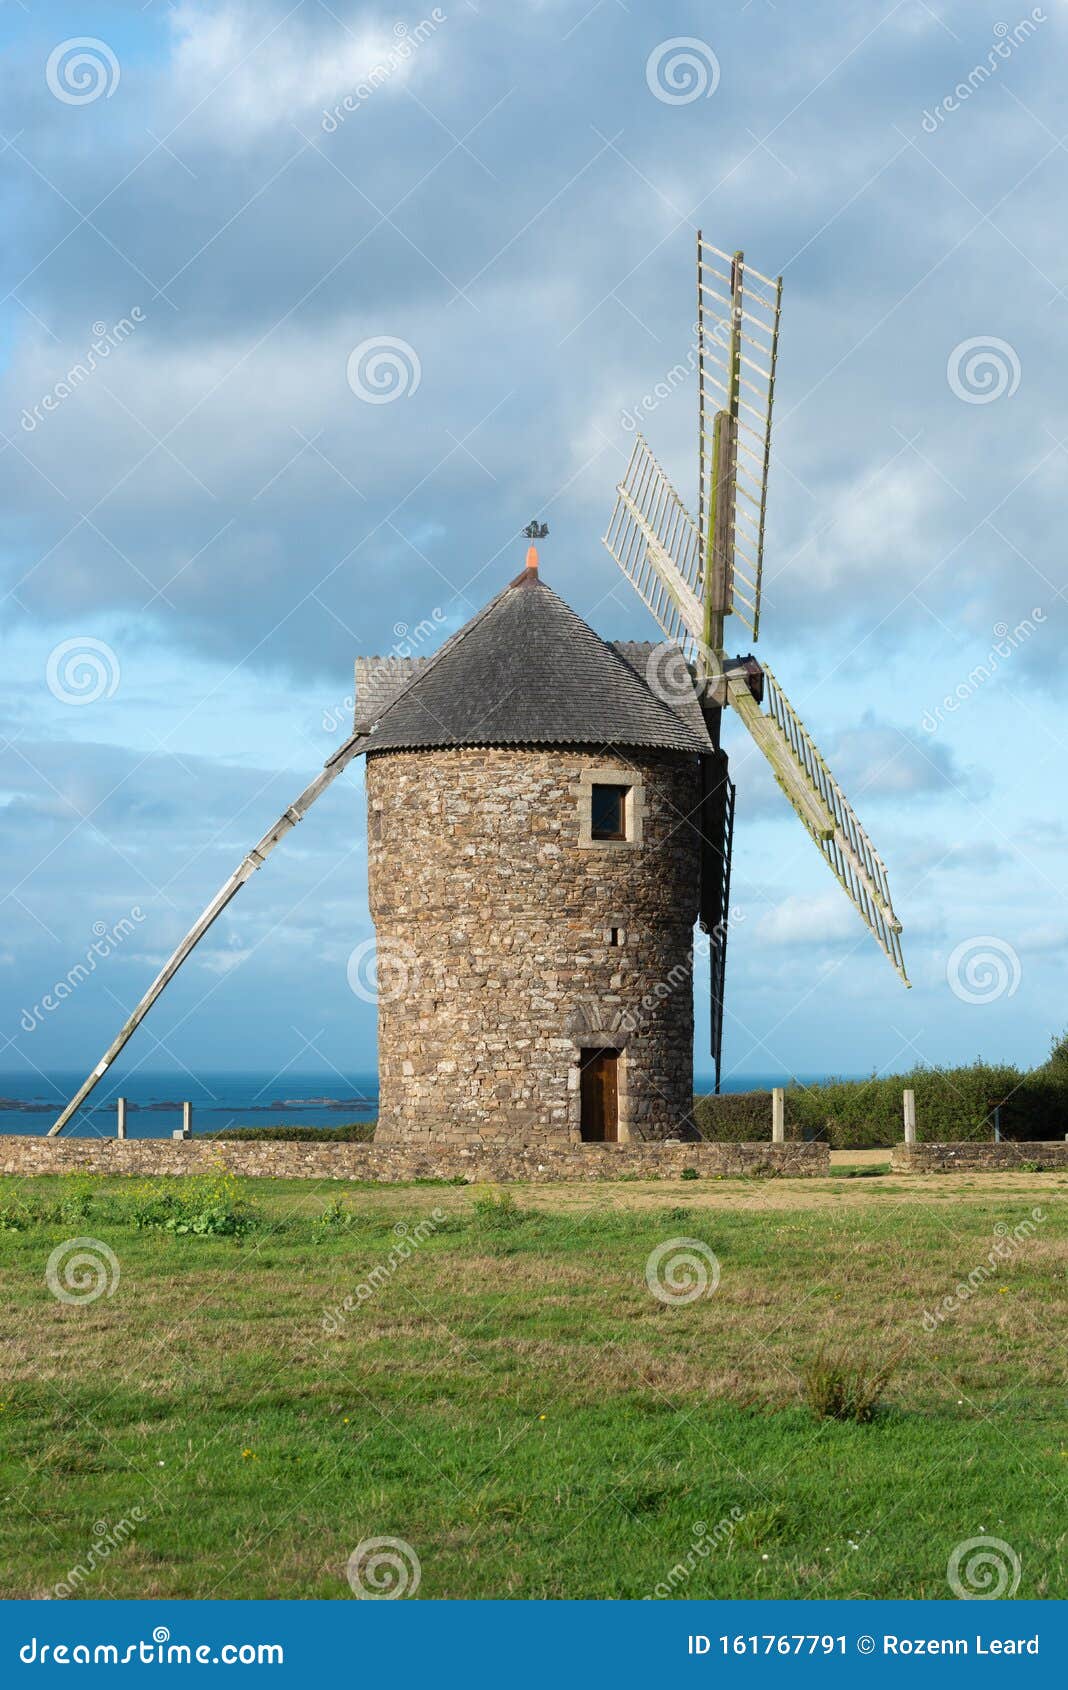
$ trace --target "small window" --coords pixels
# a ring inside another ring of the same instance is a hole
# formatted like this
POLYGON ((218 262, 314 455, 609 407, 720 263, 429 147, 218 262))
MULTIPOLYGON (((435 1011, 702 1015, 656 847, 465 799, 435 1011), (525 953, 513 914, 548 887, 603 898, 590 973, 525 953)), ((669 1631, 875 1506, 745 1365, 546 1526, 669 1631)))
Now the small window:
POLYGON ((629 787, 622 785, 593 784, 591 798, 591 835, 594 840, 626 840, 627 802, 630 791, 629 787))
POLYGON ((619 947, 622 941, 622 930, 616 926, 609 929, 609 935, 608 942, 611 947, 619 947))

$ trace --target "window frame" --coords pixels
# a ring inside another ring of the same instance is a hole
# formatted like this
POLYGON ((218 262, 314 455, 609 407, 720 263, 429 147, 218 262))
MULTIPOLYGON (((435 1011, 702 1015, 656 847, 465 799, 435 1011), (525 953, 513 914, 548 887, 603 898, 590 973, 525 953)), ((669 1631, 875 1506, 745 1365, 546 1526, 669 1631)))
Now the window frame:
POLYGON ((578 806, 578 848, 612 852, 638 849, 642 846, 645 809, 645 782, 641 770, 624 763, 592 763, 581 769, 569 789, 578 806), (599 784, 626 788, 624 835, 618 838, 596 837, 593 833, 593 788, 599 784))
POLYGON ((626 841, 629 837, 629 817, 631 790, 630 785, 619 782, 593 781, 591 785, 591 839, 598 843, 626 841), (619 828, 615 831, 606 831, 598 828, 596 813, 599 793, 611 792, 617 796, 619 828))

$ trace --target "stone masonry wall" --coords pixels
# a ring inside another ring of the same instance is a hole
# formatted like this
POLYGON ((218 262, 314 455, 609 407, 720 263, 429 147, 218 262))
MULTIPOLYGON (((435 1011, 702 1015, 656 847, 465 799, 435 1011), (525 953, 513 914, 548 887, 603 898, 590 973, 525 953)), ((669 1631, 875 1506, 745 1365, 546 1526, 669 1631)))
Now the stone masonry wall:
POLYGON ((482 1182, 603 1180, 626 1177, 677 1178, 684 1168, 696 1168, 702 1177, 775 1175, 804 1176, 826 1175, 830 1164, 826 1144, 752 1145, 684 1144, 578 1145, 566 1150, 482 1146, 277 1143, 155 1139, 54 1139, 25 1135, 1 1135, 0 1140, 0 1173, 22 1175, 80 1172, 148 1177, 202 1173, 222 1165, 237 1175, 389 1182, 433 1178, 482 1182))
POLYGON ((892 1172, 902 1173, 1011 1171, 1026 1163, 1038 1163, 1042 1169, 1068 1168, 1068 1143, 1061 1141, 1031 1142, 979 1142, 900 1144, 894 1146, 891 1159, 892 1172))
POLYGON ((668 753, 618 753, 557 748, 464 748, 370 756, 367 768, 369 891, 378 944, 380 1105, 376 1142, 463 1143, 475 1132, 489 1142, 563 1145, 580 1141, 579 1062, 583 1048, 618 1048, 620 1139, 628 1142, 687 1136, 693 1100, 692 938, 699 891, 699 839, 691 823, 700 795, 699 759, 668 753), (591 779, 632 786, 636 841, 590 843, 581 825, 591 779))

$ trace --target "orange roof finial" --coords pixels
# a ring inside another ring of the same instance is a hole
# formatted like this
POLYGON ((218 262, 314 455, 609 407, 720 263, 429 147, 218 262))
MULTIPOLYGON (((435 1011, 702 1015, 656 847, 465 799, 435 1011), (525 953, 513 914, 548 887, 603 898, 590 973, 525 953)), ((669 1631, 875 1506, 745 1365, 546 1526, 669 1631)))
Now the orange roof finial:
MULTIPOLYGON (((548 533, 548 525, 533 519, 522 532, 531 542, 545 537, 548 533)), ((531 543, 527 551, 525 561, 527 570, 537 571, 539 562, 539 555, 536 545, 531 543)))

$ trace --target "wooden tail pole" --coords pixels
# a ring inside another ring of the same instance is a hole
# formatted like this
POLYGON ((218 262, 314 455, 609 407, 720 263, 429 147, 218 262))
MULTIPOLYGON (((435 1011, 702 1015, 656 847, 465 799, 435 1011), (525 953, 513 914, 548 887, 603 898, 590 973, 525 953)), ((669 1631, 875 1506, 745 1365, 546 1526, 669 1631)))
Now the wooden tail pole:
POLYGON ((125 1140, 127 1136, 127 1101, 125 1097, 119 1097, 116 1101, 116 1133, 118 1139, 125 1140))
POLYGON ((152 983, 102 1058, 49 1130, 48 1137, 60 1133, 123 1049, 152 1006, 194 948, 231 900, 279 842, 301 819, 315 801, 365 747, 368 740, 365 735, 353 735, 332 757, 321 772, 250 852, 213 898, 152 983))

